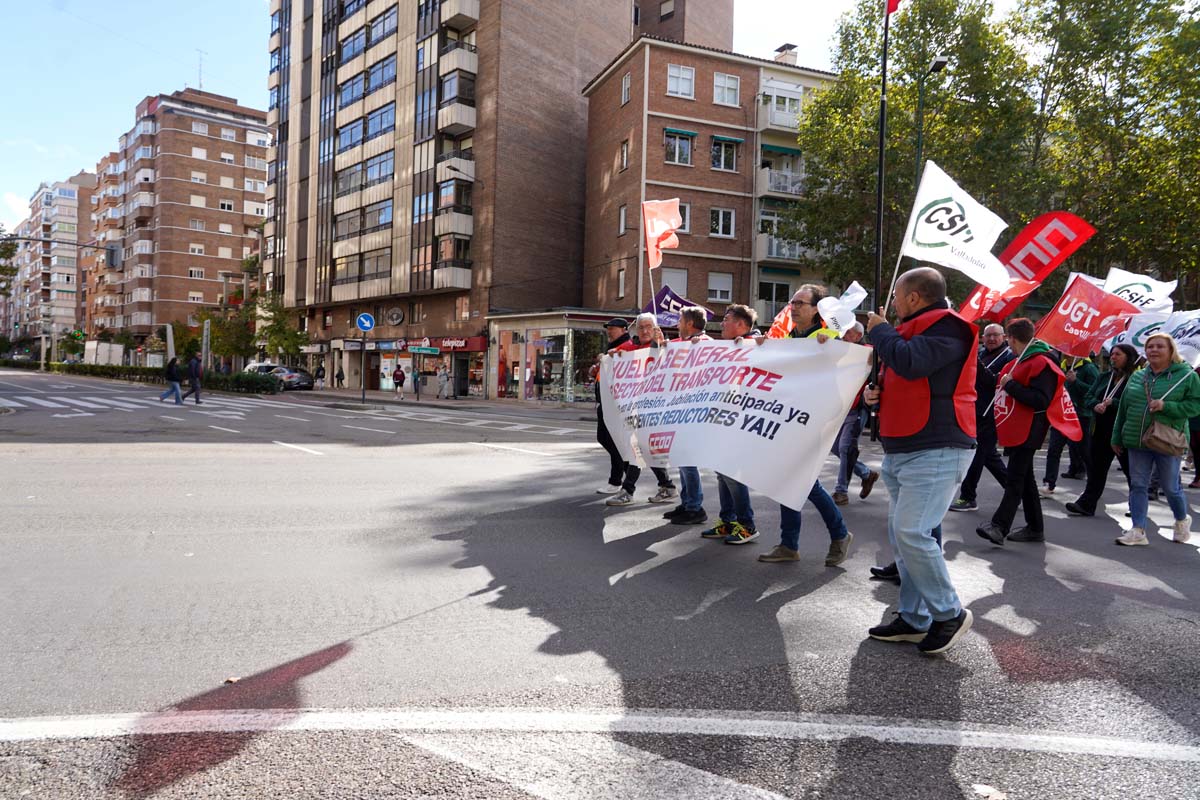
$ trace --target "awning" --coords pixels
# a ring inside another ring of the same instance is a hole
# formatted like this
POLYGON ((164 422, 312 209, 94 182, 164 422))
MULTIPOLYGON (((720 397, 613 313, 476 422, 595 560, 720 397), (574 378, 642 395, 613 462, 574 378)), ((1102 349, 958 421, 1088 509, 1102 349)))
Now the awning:
POLYGON ((744 139, 740 138, 718 135, 713 135, 713 140, 718 141, 736 143, 740 144, 744 142, 744 139))
POLYGON ((762 150, 768 152, 774 152, 787 155, 799 156, 803 153, 798 149, 773 145, 763 144, 762 146, 762 150))
POLYGON ((697 137, 697 132, 673 128, 664 128, 665 133, 680 135, 691 137, 697 137))

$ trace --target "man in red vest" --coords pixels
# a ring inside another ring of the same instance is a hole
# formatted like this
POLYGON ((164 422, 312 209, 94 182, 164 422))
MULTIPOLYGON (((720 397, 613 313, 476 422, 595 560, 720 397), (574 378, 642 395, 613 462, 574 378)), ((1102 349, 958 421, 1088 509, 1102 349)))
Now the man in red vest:
POLYGON ((944 277, 934 268, 922 267, 906 272, 896 280, 893 296, 899 323, 893 328, 878 314, 869 315, 867 333, 884 366, 878 386, 863 391, 867 404, 879 404, 880 436, 885 454, 881 473, 890 495, 888 530, 901 580, 899 610, 894 621, 869 629, 869 637, 883 641, 916 642, 921 653, 940 654, 955 645, 972 625, 971 611, 964 609, 951 582, 941 547, 929 533, 940 524, 973 458, 976 441, 975 327, 949 308, 944 277))
MULTIPOLYGON (((1029 319, 1017 318, 1008 323, 1007 330, 1010 346, 1018 357, 1003 368, 998 379, 998 388, 993 407, 998 441, 1008 455, 1007 479, 1004 495, 990 522, 975 529, 978 536, 1002 546, 1005 541, 1044 542, 1044 523, 1034 466, 1034 456, 1042 445, 1051 426, 1063 427, 1061 411, 1064 376, 1054 361, 1050 348, 1043 342, 1034 340, 1035 326, 1029 319), (1023 507, 1026 526, 1009 533, 1019 505, 1023 507)), ((1077 423, 1074 431, 1063 430, 1066 439, 1079 439, 1077 423)))

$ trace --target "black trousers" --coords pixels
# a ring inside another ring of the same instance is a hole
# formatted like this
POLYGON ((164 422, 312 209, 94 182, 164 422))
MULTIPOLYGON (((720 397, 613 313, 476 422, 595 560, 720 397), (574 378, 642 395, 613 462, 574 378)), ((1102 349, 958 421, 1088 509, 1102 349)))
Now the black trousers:
POLYGON ((1069 454, 1068 472, 1077 475, 1085 471, 1089 459, 1091 439, 1090 428, 1092 419, 1080 417, 1079 422, 1083 432, 1083 438, 1078 442, 1073 442, 1055 428, 1051 428, 1048 441, 1044 482, 1053 487, 1057 485, 1062 451, 1066 447, 1069 454))
POLYGON ((597 404, 597 441, 603 447, 610 457, 610 472, 608 483, 614 486, 622 484, 625 473, 625 467, 623 459, 605 424, 600 406, 597 404))
POLYGON ((1118 458, 1124 473, 1127 486, 1129 482, 1128 452, 1123 449, 1119 457, 1114 453, 1110 443, 1116 412, 1113 410, 1095 419, 1095 429, 1091 437, 1087 470, 1087 483, 1083 493, 1075 503, 1088 513, 1095 513, 1105 488, 1113 459, 1118 458))
MULTIPOLYGON (((635 464, 629 463, 624 464, 624 479, 622 482, 622 487, 624 491, 632 495, 641 474, 641 467, 635 464)), ((652 467, 651 469, 657 480, 659 488, 675 488, 674 484, 671 480, 669 475, 665 469, 656 467, 652 467)))
POLYGON ((1008 454, 1009 458, 1007 468, 1008 480, 1005 486, 1005 492, 1000 504, 991 519, 994 524, 1006 531, 1010 532, 1018 506, 1023 507, 1025 522, 1032 531, 1044 534, 1044 523, 1034 466, 1034 459, 1037 449, 1021 447, 1009 449, 1008 454))
POLYGON ((997 434, 994 425, 981 426, 977 430, 977 447, 974 457, 959 491, 959 498, 972 502, 976 502, 978 484, 985 467, 1002 488, 1006 485, 1008 480, 1007 469, 1003 460, 997 449, 997 434))

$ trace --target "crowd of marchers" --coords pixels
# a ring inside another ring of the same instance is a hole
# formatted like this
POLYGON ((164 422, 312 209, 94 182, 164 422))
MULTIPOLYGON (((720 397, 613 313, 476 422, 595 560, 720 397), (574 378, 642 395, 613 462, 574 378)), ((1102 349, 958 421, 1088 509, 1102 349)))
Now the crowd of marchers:
MULTIPOLYGON (((869 637, 890 642, 916 642, 921 653, 942 653, 957 643, 972 625, 972 613, 959 602, 941 549, 941 524, 947 511, 977 512, 977 488, 985 468, 1004 490, 993 516, 975 532, 998 547, 1008 542, 1044 543, 1047 534, 1041 499, 1064 491, 1059 478, 1082 482, 1082 491, 1065 506, 1070 515, 1094 516, 1100 508, 1114 457, 1123 472, 1132 527, 1116 538, 1117 545, 1148 545, 1148 503, 1163 494, 1174 517, 1172 540, 1187 543, 1191 525, 1181 475, 1189 449, 1197 472, 1189 488, 1200 488, 1200 376, 1181 358, 1172 336, 1154 333, 1145 343, 1144 355, 1128 344, 1084 358, 1064 357, 1036 338, 1034 324, 1025 317, 979 327, 957 315, 947 297, 945 280, 937 270, 923 266, 905 273, 896 280, 890 302, 896 321, 890 324, 879 310, 841 334, 844 341, 873 348, 880 367, 854 400, 832 447, 839 466, 832 494, 817 480, 806 497, 821 515, 830 540, 825 565, 837 566, 847 559, 854 538, 842 515, 853 477, 859 479, 859 498, 867 498, 881 478, 889 493, 888 532, 895 562, 871 568, 873 577, 900 583, 900 599, 894 620, 868 629, 869 637), (873 413, 884 455, 878 471, 860 462, 859 439, 873 413), (1039 485, 1035 455, 1046 446, 1045 471, 1039 485), (1068 469, 1059 476, 1063 449, 1068 451, 1068 469), (1018 510, 1023 512, 1025 525, 1013 529, 1018 510)), ((820 284, 805 284, 790 298, 790 331, 774 324, 764 337, 752 307, 730 305, 721 321, 721 339, 811 338, 822 344, 838 335, 824 323, 817 307, 828 291, 820 284)), ((609 355, 707 340, 705 308, 683 307, 675 336, 665 335, 653 313, 640 314, 632 325, 619 317, 608 322, 609 355)), ((718 472, 719 517, 699 535, 731 545, 744 545, 759 538, 749 487, 718 472)), ((699 467, 678 467, 678 488, 665 468, 652 467, 658 488, 648 502, 675 505, 662 516, 678 526, 708 524, 699 467)), ((597 438, 610 457, 609 479, 597 489, 610 507, 632 505, 641 467, 624 460, 603 417, 599 358, 594 368, 598 419, 597 438)), ((780 505, 780 543, 757 559, 767 563, 799 562, 800 510, 780 505)))

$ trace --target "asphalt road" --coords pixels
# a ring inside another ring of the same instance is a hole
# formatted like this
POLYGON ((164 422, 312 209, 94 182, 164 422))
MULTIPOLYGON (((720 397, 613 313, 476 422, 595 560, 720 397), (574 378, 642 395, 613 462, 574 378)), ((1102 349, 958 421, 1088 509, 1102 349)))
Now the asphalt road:
MULTIPOLYGON (((1156 535, 1150 548, 1125 549, 1111 543, 1124 519, 1118 472, 1109 486, 1107 517, 1067 519, 1061 505, 1077 482, 1060 481, 1060 496, 1045 502, 1050 543, 993 548, 972 533, 985 513, 950 514, 944 527, 952 577, 977 618, 973 632, 946 657, 921 657, 912 646, 868 641, 864 630, 889 616, 896 587, 868 580, 868 566, 887 561, 885 489, 844 509, 856 546, 840 569, 822 566, 827 540, 817 513, 806 508, 800 563, 765 566, 754 559, 776 542, 778 508, 755 496, 761 539, 740 549, 700 539, 699 528, 663 525, 660 505, 608 509, 593 491, 607 463, 586 423, 538 411, 354 410, 303 395, 263 398, 205 395, 202 406, 159 404, 153 387, 0 370, 0 492, 0 798, 223 797, 350 798, 975 798, 1002 791, 1009 798, 1190 798, 1200 792, 1200 552, 1156 535)), ((979 505, 990 510, 1000 492, 985 476, 979 505)), ((716 483, 705 474, 706 508, 716 516, 716 483)), ((1169 528, 1166 506, 1152 503, 1152 517, 1169 528)), ((865 461, 877 464, 881 455, 864 441, 865 461)), ((654 492, 647 474, 638 499, 654 492)))

